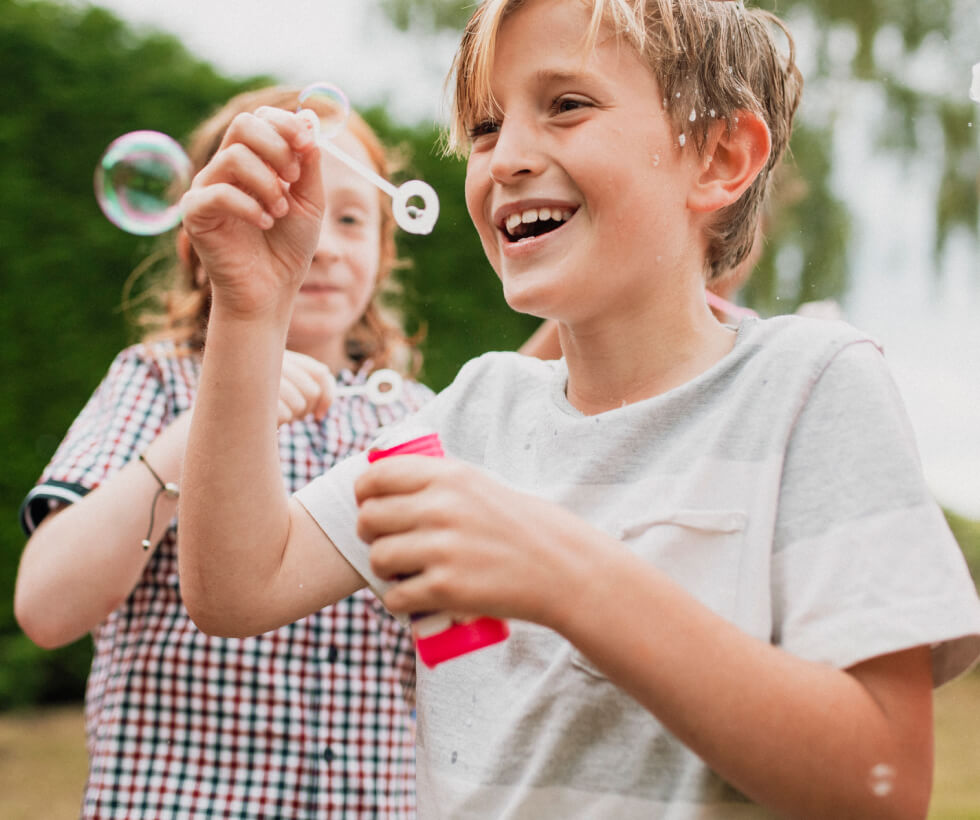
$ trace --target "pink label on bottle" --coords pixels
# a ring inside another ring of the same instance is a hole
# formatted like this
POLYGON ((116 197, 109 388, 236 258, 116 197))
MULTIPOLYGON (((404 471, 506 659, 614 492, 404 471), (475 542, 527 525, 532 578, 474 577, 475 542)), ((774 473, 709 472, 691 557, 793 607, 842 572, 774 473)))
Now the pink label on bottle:
MULTIPOLYGON (((427 625, 420 630, 413 626, 418 654, 422 661, 431 668, 442 662, 472 651, 503 641, 510 634, 506 621, 483 616, 471 619, 456 619, 446 613, 423 612, 411 615, 413 622, 425 619, 427 625), (448 627, 432 635, 427 627, 440 618, 452 621, 448 627)), ((444 453, 437 433, 430 433, 385 449, 369 451, 367 456, 369 463, 395 455, 425 455, 433 457, 443 457, 444 453)))

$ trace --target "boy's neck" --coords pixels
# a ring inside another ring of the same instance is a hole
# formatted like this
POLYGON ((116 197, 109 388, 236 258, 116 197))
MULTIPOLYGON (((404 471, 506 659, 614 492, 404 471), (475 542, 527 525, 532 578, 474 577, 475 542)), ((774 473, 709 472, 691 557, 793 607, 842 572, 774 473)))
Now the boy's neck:
POLYGON ((736 334, 713 317, 701 296, 687 302, 683 310, 673 309, 668 316, 641 313, 593 328, 584 329, 562 325, 560 331, 563 351, 569 371, 567 396, 572 405, 587 415, 592 415, 665 393, 688 382, 713 366, 733 349, 736 334))

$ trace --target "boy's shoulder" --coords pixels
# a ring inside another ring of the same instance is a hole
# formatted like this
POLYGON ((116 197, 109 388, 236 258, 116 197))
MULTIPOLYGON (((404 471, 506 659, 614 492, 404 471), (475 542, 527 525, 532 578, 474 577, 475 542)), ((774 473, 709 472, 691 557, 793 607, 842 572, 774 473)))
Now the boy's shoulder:
POLYGON ((538 380, 551 377, 561 365, 559 360, 543 360, 512 351, 490 351, 470 360, 463 365, 454 381, 457 385, 470 384, 479 381, 518 380, 538 380))
POLYGON ((807 368, 819 373, 832 361, 839 358, 841 353, 850 348, 863 351, 873 360, 880 360, 884 351, 881 344, 871 336, 843 320, 814 318, 791 315, 781 315, 766 319, 745 319, 739 328, 739 345, 748 358, 756 358, 763 361, 793 363, 794 369, 807 368))

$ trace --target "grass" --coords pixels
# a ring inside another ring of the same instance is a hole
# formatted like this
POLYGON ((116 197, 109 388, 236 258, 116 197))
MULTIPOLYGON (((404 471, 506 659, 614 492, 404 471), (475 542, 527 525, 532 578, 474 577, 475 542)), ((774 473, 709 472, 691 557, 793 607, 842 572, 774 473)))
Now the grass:
MULTIPOLYGON (((16 713, 0 714, 0 818, 7 820, 69 820, 78 816, 78 807, 86 773, 82 714, 80 707, 71 706, 16 713)), ((935 697, 936 770, 933 800, 928 820, 980 820, 980 669, 941 688, 935 697)))

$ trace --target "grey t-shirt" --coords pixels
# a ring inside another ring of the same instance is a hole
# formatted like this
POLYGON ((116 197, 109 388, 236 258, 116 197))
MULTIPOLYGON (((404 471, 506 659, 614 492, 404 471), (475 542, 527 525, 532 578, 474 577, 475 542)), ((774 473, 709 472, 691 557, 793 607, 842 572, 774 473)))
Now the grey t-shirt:
MULTIPOLYGON (((958 547, 924 483, 913 436, 894 385, 875 343, 844 323, 781 317, 741 322, 732 352, 697 378, 662 395, 593 416, 584 416, 567 401, 565 362, 544 362, 508 353, 489 353, 465 365, 455 382, 407 423, 383 434, 390 441, 420 429, 437 430, 448 455, 478 465, 509 486, 558 502, 654 564, 706 605, 750 634, 805 658, 843 668, 881 654, 927 644, 932 646, 936 685, 963 671, 980 653, 980 604, 958 547)), ((560 636, 534 624, 513 623, 509 640, 429 670, 418 668, 418 783, 422 817, 612 817, 767 817, 726 784, 560 636)), ((370 572, 367 546, 357 538, 352 483, 367 465, 360 455, 313 482, 297 496, 356 569, 381 593, 386 585, 370 572)))

